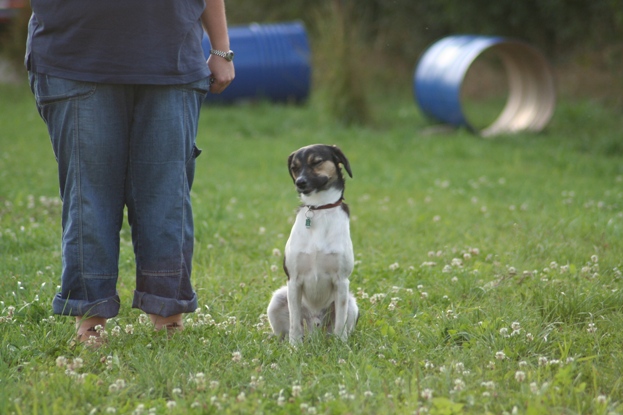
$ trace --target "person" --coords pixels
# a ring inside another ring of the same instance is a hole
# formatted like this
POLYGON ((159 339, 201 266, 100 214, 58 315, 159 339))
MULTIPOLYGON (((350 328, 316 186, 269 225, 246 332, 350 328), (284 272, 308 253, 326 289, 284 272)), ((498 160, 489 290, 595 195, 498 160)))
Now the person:
POLYGON ((136 285, 132 305, 148 314, 156 329, 183 329, 182 315, 196 310, 197 298, 190 280, 191 275, 194 235, 190 196, 195 170, 195 160, 200 152, 195 143, 200 109, 207 92, 220 93, 231 83, 235 75, 229 41, 224 0, 106 0, 32 0, 25 62, 38 111, 47 126, 58 167, 62 213, 62 263, 61 286, 52 303, 54 313, 76 317, 77 338, 82 341, 98 334, 97 329, 119 313, 120 301, 117 288, 120 236, 125 206, 128 211, 136 268, 136 285), (201 44, 205 29, 213 49, 206 63, 201 44))

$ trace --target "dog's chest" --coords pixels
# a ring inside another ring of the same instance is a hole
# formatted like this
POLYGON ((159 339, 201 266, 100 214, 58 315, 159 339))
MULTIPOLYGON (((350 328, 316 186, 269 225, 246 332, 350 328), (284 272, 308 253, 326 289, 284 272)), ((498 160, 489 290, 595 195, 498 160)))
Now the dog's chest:
POLYGON ((305 276, 307 278, 321 279, 348 278, 352 270, 354 262, 352 243, 350 238, 349 219, 347 214, 339 208, 322 211, 314 211, 312 218, 305 208, 298 213, 285 249, 286 266, 291 275, 305 276), (312 219, 307 228, 306 224, 307 219, 312 219))

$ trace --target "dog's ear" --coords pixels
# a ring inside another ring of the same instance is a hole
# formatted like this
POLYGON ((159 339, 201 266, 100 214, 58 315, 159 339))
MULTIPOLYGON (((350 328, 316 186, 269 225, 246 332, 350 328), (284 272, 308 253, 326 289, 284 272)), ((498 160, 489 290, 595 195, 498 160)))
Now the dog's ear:
POLYGON ((332 145, 331 148, 338 162, 342 164, 350 177, 352 178, 353 177, 349 162, 348 160, 340 148, 339 149, 336 145, 332 145))
POLYGON ((294 181, 295 179, 292 173, 291 167, 293 159, 296 153, 296 152, 297 151, 293 152, 289 155, 287 163, 288 172, 290 176, 293 180, 294 181))

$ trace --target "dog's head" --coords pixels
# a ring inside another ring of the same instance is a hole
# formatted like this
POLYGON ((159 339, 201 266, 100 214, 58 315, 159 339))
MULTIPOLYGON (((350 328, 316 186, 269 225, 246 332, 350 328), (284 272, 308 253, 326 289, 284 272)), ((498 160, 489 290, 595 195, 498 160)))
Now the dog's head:
POLYGON ((341 172, 340 163, 344 168, 350 177, 352 177, 352 173, 349 162, 343 152, 336 146, 317 144, 304 147, 297 150, 290 155, 288 159, 288 169, 298 192, 303 195, 308 195, 333 188, 343 190, 344 186, 344 179, 341 172))

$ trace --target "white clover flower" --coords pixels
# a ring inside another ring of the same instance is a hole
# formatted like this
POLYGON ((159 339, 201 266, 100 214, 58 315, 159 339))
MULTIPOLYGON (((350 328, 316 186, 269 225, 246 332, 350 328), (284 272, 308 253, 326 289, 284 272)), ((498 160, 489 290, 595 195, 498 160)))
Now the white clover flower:
POLYGON ((274 248, 272 252, 272 255, 276 257, 280 257, 281 256, 281 252, 278 248, 274 248))
POLYGON ((166 402, 166 407, 171 410, 172 409, 174 409, 177 405, 176 401, 170 400, 166 402))
POLYGON ((506 357, 505 353, 502 351, 498 351, 497 353, 496 351, 495 358, 498 360, 504 360, 506 357))
POLYGON ((232 353, 232 360, 235 362, 240 362, 242 359, 242 354, 238 351, 236 351, 232 353))
POLYGON ((432 400, 433 396, 433 390, 428 388, 421 391, 421 397, 426 400, 432 400))
POLYGON ((508 337, 508 328, 501 328, 499 331, 500 335, 504 337, 508 337))
POLYGON ((364 397, 372 397, 373 395, 374 394, 370 391, 368 390, 364 392, 364 397))
POLYGON ((595 333, 597 330, 597 329, 594 323, 588 323, 588 325, 587 332, 591 333, 595 333))
POLYGON ((593 255, 591 256, 591 260, 593 263, 597 263, 598 261, 599 260, 597 255, 593 255))
POLYGON ((530 333, 527 333, 526 335, 526 339, 529 341, 533 341, 534 340, 534 336, 530 333))
POLYGON ((119 336, 121 332, 121 327, 119 326, 115 326, 111 331, 111 335, 114 336, 119 336))
POLYGON ((445 265, 443 269, 442 268, 442 273, 451 273, 452 271, 452 267, 449 265, 445 265))
POLYGON ((117 411, 116 408, 112 407, 108 407, 105 412, 108 414, 116 414, 117 411))
POLYGON ((512 330, 520 330, 520 323, 518 322, 513 322, 511 325, 512 330))
POLYGON ((139 404, 135 410, 133 412, 134 415, 140 415, 144 413, 145 409, 145 405, 143 404, 139 404))
POLYGON ((519 382, 523 382, 525 380, 526 376, 525 372, 521 371, 516 371, 515 375, 515 379, 519 382))
POLYGON ((295 397, 299 397, 302 391, 302 387, 299 385, 293 385, 292 388, 292 396, 295 397))
POLYGON ((131 324, 127 324, 125 327, 125 332, 128 334, 134 334, 134 326, 131 324))
POLYGON ((179 388, 173 388, 172 390, 172 394, 175 395, 180 395, 182 394, 182 390, 179 388))
POLYGON ((209 385, 210 389, 216 389, 218 388, 220 383, 218 381, 214 380, 212 380, 209 385))
POLYGON ((543 356, 540 356, 538 359, 538 365, 540 366, 544 366, 548 364, 548 360, 547 357, 543 356))
POLYGON ((390 270, 393 271, 394 271, 400 268, 400 265, 396 262, 392 264, 389 267, 390 270))
POLYGON ((141 314, 138 316, 138 320, 139 324, 143 325, 148 324, 149 320, 148 316, 145 314, 141 314))
POLYGON ((285 405, 286 400, 284 396, 283 395, 283 391, 282 389, 279 393, 279 395, 277 401, 278 406, 282 406, 285 405))
POLYGON ((495 383, 492 381, 484 381, 486 382, 482 382, 481 385, 482 386, 489 390, 494 390, 495 388, 495 383))
POLYGON ((56 365, 61 368, 67 366, 68 362, 68 359, 64 356, 58 356, 56 360, 56 365))
POLYGON ((606 404, 607 402, 607 396, 605 395, 599 395, 596 399, 597 403, 602 404, 606 404))
POLYGON ((278 266, 273 264, 270 268, 271 272, 276 272, 280 269, 279 268, 278 266))
POLYGON ((72 368, 75 370, 81 369, 83 366, 83 359, 79 357, 77 357, 73 359, 72 368))
POLYGON ((530 389, 533 394, 538 394, 539 390, 537 383, 533 382, 529 384, 530 388, 530 389))
POLYGON ((237 403, 238 402, 242 402, 246 401, 246 395, 244 391, 241 391, 236 398, 237 403))
POLYGON ((466 386, 464 381, 461 379, 455 379, 454 384, 454 390, 459 391, 463 390, 465 387, 466 386))

